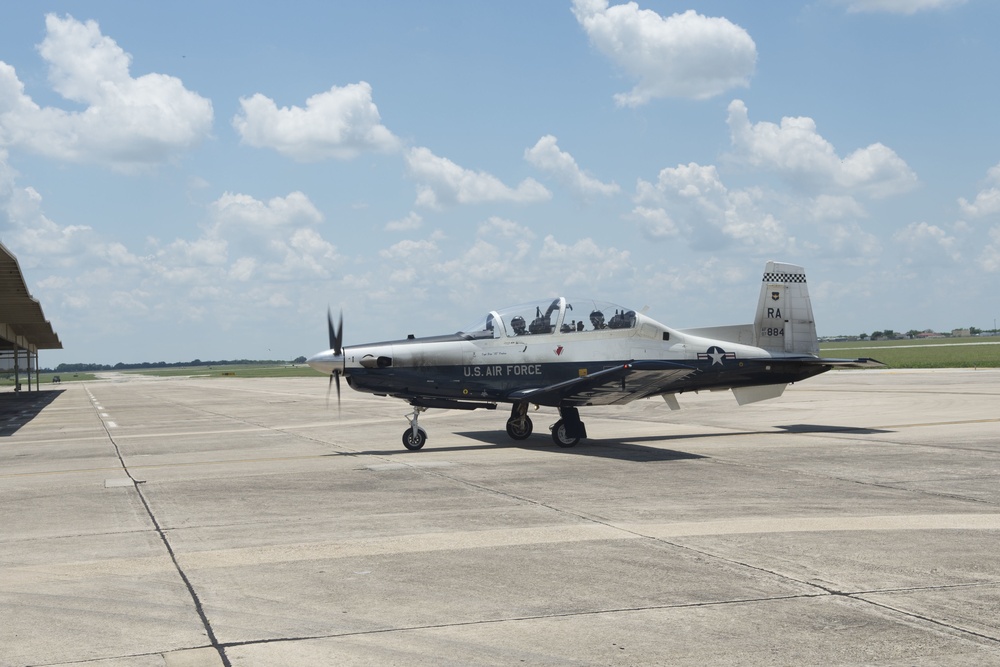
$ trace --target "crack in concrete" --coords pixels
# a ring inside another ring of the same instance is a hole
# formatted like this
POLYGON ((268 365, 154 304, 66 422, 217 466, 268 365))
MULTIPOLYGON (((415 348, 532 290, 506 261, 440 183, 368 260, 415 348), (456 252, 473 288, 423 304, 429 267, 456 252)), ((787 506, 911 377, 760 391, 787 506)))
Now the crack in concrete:
POLYGON ((140 486, 145 480, 136 480, 125 461, 118 445, 111 433, 105 420, 101 418, 102 425, 113 448, 124 472, 132 481, 133 487, 138 495, 155 530, 166 550, 181 580, 185 586, 192 600, 196 611, 209 639, 211 645, 218 653, 224 667, 232 667, 223 647, 218 640, 216 636, 198 595, 192 583, 179 562, 165 531, 161 527, 147 499, 140 486))

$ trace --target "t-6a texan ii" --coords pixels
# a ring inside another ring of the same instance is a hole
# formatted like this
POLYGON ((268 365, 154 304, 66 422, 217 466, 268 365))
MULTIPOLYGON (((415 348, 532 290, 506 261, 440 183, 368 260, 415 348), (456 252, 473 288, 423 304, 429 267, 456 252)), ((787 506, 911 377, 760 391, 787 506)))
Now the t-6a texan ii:
POLYGON ((623 404, 642 398, 660 396, 671 409, 679 409, 678 393, 731 389, 740 405, 779 397, 787 385, 836 368, 876 368, 884 365, 871 359, 821 359, 804 268, 771 261, 765 266, 755 318, 752 324, 677 330, 628 308, 590 300, 558 298, 492 311, 474 324, 454 334, 343 346, 342 316, 336 328, 328 312, 330 348, 307 359, 313 369, 330 375, 330 386, 336 381, 339 402, 341 375, 354 390, 402 399, 414 408, 401 441, 410 450, 423 448, 428 434, 418 423, 419 414, 430 408, 470 410, 479 408, 494 409, 501 403, 512 405, 506 428, 509 437, 521 441, 531 436, 533 425, 528 413, 529 405, 557 407, 560 417, 550 429, 557 445, 570 448, 587 435, 579 408, 623 404))

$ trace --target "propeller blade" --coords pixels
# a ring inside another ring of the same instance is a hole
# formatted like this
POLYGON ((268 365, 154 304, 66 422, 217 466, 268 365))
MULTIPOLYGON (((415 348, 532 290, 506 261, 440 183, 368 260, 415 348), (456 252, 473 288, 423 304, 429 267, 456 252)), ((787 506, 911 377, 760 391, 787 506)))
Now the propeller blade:
POLYGON ((343 333, 343 314, 341 310, 337 327, 335 330, 332 320, 332 314, 328 307, 328 329, 330 348, 337 354, 341 354, 342 350, 343 333))
POLYGON ((336 354, 341 354, 343 345, 343 313, 341 308, 339 316, 338 324, 336 334, 336 344, 334 348, 336 354))
MULTIPOLYGON (((328 306, 328 330, 330 349, 337 355, 341 355, 343 351, 343 313, 341 309, 338 322, 336 329, 334 328, 331 311, 328 306)), ((338 417, 340 413, 341 401, 340 370, 335 370, 331 373, 328 386, 327 399, 327 407, 329 407, 329 401, 334 383, 336 381, 338 405, 338 417)))
POLYGON ((341 396, 340 373, 335 371, 334 375, 336 379, 337 396, 338 406, 338 418, 340 417, 341 411, 341 396))
POLYGON ((337 333, 333 329, 333 315, 330 314, 330 309, 326 308, 326 327, 330 334, 330 349, 336 352, 337 350, 337 333))

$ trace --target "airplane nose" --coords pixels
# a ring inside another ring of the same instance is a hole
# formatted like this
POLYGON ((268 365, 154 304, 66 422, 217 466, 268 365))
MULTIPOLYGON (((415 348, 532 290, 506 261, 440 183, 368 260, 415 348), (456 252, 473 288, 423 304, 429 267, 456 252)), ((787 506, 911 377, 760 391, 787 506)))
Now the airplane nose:
POLYGON ((343 354, 336 354, 332 349, 318 353, 307 359, 306 363, 315 370, 325 374, 330 374, 336 372, 343 374, 345 367, 345 358, 343 354))

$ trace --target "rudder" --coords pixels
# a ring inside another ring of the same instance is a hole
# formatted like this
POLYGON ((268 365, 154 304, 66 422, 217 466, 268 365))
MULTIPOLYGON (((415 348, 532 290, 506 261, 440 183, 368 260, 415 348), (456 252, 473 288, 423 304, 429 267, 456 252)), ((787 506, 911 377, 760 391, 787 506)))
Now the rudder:
POLYGON ((812 309, 808 292, 804 268, 796 265, 768 261, 765 266, 754 326, 754 345, 772 352, 818 355, 819 349, 812 309))

